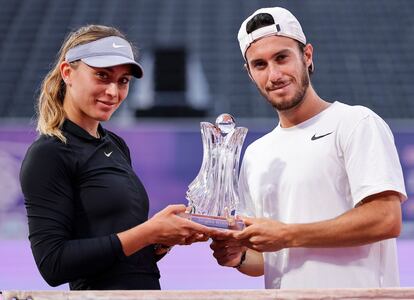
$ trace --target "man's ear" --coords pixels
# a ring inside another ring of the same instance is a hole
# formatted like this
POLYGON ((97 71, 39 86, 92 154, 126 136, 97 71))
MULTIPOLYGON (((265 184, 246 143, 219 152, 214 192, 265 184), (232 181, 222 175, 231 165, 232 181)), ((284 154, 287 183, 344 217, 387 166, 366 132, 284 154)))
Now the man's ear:
POLYGON ((306 65, 307 68, 309 69, 313 62, 313 46, 311 44, 307 44, 304 49, 304 57, 306 65))
POLYGON ((250 70, 246 62, 244 65, 244 67, 245 71, 249 74, 248 75, 253 82, 255 82, 250 72, 250 70))

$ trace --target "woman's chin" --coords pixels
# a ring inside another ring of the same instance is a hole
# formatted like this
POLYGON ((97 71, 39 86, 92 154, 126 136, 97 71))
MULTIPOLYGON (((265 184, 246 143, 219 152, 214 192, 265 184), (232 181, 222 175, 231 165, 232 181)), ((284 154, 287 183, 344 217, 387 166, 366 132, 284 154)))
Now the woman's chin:
POLYGON ((111 118, 112 114, 113 113, 109 114, 105 113, 107 114, 100 114, 97 116, 95 118, 96 121, 103 122, 107 121, 111 118))

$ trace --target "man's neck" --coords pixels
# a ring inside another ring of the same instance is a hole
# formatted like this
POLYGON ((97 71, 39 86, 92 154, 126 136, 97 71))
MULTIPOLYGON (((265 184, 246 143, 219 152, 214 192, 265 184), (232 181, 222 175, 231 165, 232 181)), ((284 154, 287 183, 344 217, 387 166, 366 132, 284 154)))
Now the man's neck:
POLYGON ((282 111, 278 111, 279 118, 281 127, 286 128, 292 127, 297 125, 313 117, 321 112, 327 108, 330 104, 318 96, 312 86, 309 86, 302 102, 297 106, 289 110, 282 111))

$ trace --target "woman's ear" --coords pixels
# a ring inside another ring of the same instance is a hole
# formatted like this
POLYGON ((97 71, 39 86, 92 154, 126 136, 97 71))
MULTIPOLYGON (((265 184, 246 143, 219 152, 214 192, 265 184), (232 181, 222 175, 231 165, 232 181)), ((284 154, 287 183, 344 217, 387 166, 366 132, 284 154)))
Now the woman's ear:
POLYGON ((73 70, 68 62, 64 61, 60 64, 60 70, 61 76, 66 85, 71 85, 71 75, 73 70))

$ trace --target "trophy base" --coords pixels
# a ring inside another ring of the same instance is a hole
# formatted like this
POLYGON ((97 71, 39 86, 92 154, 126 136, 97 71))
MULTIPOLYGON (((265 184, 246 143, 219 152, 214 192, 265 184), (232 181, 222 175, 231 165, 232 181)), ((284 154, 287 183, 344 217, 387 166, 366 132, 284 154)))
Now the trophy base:
POLYGON ((187 219, 205 226, 215 228, 221 229, 236 230, 242 230, 245 228, 245 224, 242 220, 233 218, 234 217, 228 218, 216 216, 211 216, 196 214, 186 213, 182 213, 178 215, 187 219))

